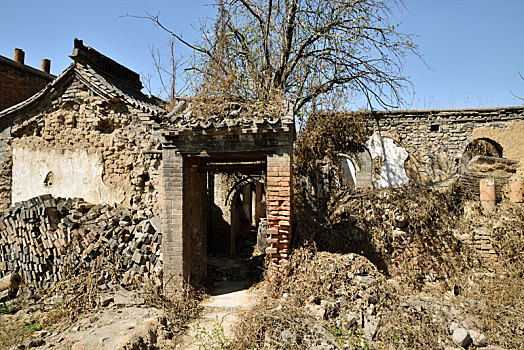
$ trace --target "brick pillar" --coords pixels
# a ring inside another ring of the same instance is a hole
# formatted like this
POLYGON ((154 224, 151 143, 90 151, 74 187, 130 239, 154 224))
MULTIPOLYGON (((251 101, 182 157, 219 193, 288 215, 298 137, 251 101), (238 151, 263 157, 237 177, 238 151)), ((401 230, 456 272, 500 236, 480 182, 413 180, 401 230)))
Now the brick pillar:
POLYGON ((208 203, 207 194, 207 172, 198 172, 198 167, 201 163, 201 159, 193 157, 193 159, 188 157, 184 161, 184 180, 183 227, 185 243, 188 248, 187 260, 184 260, 184 270, 189 272, 185 276, 185 280, 195 284, 203 283, 207 275, 207 228, 208 224, 207 207, 208 203))
POLYGON ((168 291, 172 291, 181 286, 187 275, 187 271, 184 267, 184 255, 188 253, 184 251, 183 226, 183 157, 173 149, 168 149, 164 148, 163 153, 162 178, 162 242, 163 264, 163 280, 164 288, 168 291))
POLYGON ((260 222, 260 218, 261 218, 265 217, 266 207, 265 202, 263 202, 263 185, 261 182, 257 182, 256 184, 255 199, 255 226, 258 227, 260 222))
POLYGON ((265 250, 270 259, 275 272, 279 272, 280 268, 287 264, 290 252, 291 232, 291 197, 292 193, 291 182, 291 157, 287 154, 282 155, 271 155, 267 157, 267 209, 268 213, 267 217, 268 225, 268 239, 269 247, 265 250))

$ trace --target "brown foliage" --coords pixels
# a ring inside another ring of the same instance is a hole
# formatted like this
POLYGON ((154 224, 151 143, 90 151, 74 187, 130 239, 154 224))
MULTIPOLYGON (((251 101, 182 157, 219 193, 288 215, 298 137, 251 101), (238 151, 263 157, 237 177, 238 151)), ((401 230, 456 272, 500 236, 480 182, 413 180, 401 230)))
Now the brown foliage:
POLYGON ((516 205, 512 205, 505 208, 503 212, 498 213, 499 218, 493 226, 492 235, 492 241, 494 248, 498 255, 501 262, 502 262, 509 273, 519 278, 524 278, 524 207, 516 205))
POLYGON ((319 162, 327 162, 329 166, 338 169, 340 166, 338 153, 342 151, 349 151, 361 147, 369 136, 370 132, 365 121, 366 118, 370 118, 370 113, 367 111, 359 111, 355 112, 320 112, 310 116, 304 126, 299 135, 294 152, 294 160, 295 172, 299 175, 306 175, 312 172, 319 162))

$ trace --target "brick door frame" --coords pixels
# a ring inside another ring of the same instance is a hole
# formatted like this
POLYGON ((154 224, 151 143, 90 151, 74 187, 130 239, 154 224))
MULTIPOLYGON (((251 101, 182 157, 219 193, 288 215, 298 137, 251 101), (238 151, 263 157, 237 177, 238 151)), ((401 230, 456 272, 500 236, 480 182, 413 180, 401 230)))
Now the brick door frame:
POLYGON ((163 148, 162 181, 162 237, 164 288, 168 290, 176 290, 185 282, 198 285, 206 278, 207 238, 207 225, 194 225, 199 220, 204 223, 207 214, 199 203, 207 200, 203 182, 199 178, 207 179, 207 172, 200 172, 207 162, 219 160, 225 163, 242 160, 266 160, 266 193, 269 246, 266 251, 271 261, 271 269, 276 275, 288 261, 291 245, 292 211, 292 152, 294 136, 294 118, 277 123, 261 125, 256 129, 248 129, 252 132, 244 132, 228 128, 214 130, 212 135, 193 129, 182 133, 178 130, 166 133, 163 148), (195 192, 200 199, 195 201, 195 192))

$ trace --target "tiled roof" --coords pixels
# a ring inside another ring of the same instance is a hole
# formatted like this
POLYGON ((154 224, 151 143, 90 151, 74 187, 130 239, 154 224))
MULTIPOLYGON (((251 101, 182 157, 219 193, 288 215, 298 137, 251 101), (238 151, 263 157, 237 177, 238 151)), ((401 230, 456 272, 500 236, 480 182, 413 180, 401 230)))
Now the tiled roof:
POLYGON ((179 99, 179 103, 175 107, 166 117, 169 122, 170 130, 169 135, 173 136, 176 135, 190 133, 198 131, 202 132, 216 130, 237 130, 241 129, 243 133, 248 130, 251 133, 264 129, 281 129, 288 132, 294 125, 293 105, 285 100, 282 108, 278 108, 271 113, 243 113, 241 104, 231 103, 233 107, 227 112, 215 113, 205 116, 199 115, 192 110, 191 105, 192 105, 191 98, 185 97, 179 99))
POLYGON ((145 95, 138 90, 121 83, 107 76, 103 72, 98 72, 95 68, 88 64, 75 63, 76 67, 75 72, 82 82, 83 82, 102 97, 109 99, 114 98, 119 98, 125 103, 133 107, 156 115, 165 113, 165 110, 160 106, 154 103, 154 100, 145 95))
POLYGON ((0 119, 9 117, 25 110, 32 110, 39 107, 43 103, 55 97, 57 92, 64 86, 75 78, 79 79, 86 87, 101 97, 109 100, 115 98, 119 99, 126 104, 130 106, 153 115, 165 114, 165 109, 156 103, 155 99, 149 97, 145 95, 140 91, 141 85, 136 80, 139 75, 135 73, 105 56, 88 47, 84 47, 81 41, 75 40, 75 48, 74 53, 71 57, 75 60, 68 68, 52 81, 42 90, 24 101, 0 112, 0 119), (101 64, 108 63, 108 66, 118 70, 114 75, 110 73, 108 69, 100 68, 101 64), (89 58, 96 59, 96 64, 90 62, 89 58), (125 77, 116 77, 120 73, 125 77), (79 52, 84 53, 79 56, 79 52))

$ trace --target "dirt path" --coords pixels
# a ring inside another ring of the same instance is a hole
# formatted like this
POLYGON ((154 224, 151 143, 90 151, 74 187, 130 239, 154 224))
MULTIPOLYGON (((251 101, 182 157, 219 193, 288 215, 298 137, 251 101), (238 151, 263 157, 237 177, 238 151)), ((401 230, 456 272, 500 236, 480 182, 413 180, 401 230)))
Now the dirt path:
POLYGON ((201 317, 190 324, 188 333, 184 336, 183 340, 176 348, 193 350, 214 348, 215 345, 218 349, 221 342, 226 342, 231 338, 234 325, 238 322, 240 313, 255 304, 256 297, 249 289, 249 283, 238 281, 223 281, 217 283, 215 287, 211 292, 211 297, 203 302, 204 311, 201 317))

